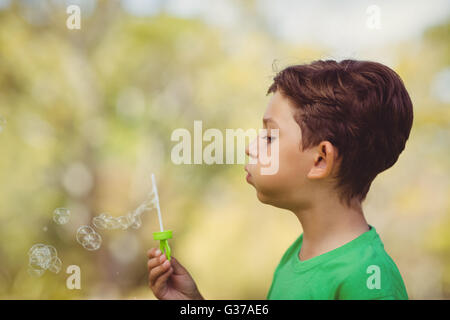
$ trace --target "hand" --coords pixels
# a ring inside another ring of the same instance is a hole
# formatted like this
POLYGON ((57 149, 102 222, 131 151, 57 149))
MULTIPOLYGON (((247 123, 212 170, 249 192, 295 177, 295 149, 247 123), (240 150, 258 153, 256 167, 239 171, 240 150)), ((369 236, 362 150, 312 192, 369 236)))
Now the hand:
POLYGON ((202 300, 204 299, 199 292, 193 279, 185 268, 172 256, 169 262, 163 253, 157 248, 153 248, 148 251, 149 286, 158 300, 202 300))

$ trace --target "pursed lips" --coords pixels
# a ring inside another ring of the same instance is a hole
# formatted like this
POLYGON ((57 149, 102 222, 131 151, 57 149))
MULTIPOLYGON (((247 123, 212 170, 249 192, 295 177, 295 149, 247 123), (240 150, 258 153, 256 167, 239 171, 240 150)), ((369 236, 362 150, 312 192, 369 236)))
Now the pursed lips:
POLYGON ((251 175, 248 169, 248 165, 246 165, 244 169, 247 173, 246 179, 248 183, 249 181, 249 180, 251 177, 251 175))

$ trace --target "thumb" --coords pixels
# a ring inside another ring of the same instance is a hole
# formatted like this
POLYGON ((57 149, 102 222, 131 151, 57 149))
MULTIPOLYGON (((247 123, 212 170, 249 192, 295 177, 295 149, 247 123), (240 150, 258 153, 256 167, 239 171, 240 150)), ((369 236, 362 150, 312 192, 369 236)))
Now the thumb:
POLYGON ((177 259, 172 256, 171 259, 171 265, 173 268, 173 273, 175 274, 179 274, 179 275, 188 273, 186 269, 179 263, 177 259))

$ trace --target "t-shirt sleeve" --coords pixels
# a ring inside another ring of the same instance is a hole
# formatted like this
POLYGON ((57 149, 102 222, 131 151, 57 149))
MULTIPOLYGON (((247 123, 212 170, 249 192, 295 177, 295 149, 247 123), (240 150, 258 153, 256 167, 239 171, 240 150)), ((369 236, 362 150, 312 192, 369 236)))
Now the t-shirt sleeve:
POLYGON ((340 300, 395 300, 400 299, 393 294, 394 293, 388 292, 391 290, 375 289, 370 289, 365 286, 365 282, 362 286, 358 281, 354 282, 350 281, 353 279, 348 279, 342 286, 337 297, 340 300))
POLYGON ((337 298, 345 300, 402 300, 407 299, 406 295, 402 293, 397 283, 399 281, 391 271, 380 263, 380 267, 372 268, 377 272, 370 273, 367 272, 373 265, 368 268, 363 264, 359 265, 357 264, 350 274, 342 281, 339 287, 337 298))

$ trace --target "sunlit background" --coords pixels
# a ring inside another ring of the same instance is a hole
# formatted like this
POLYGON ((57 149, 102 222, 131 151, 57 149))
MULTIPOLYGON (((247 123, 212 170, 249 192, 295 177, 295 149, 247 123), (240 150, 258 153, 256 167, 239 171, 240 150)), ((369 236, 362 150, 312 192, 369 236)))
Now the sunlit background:
POLYGON ((403 79, 414 103, 414 125, 406 148, 394 167, 376 177, 364 206, 367 219, 379 232, 388 252, 398 265, 411 299, 450 299, 450 293, 450 142, 450 1, 293 1, 250 0, 46 1, 0 1, 0 299, 155 299, 147 285, 146 250, 159 244, 151 236, 159 227, 155 210, 144 213, 140 229, 98 231, 104 239, 98 251, 87 251, 75 240, 76 230, 83 225, 91 225, 92 218, 101 213, 121 216, 132 210, 144 200, 151 186, 149 173, 156 173, 165 228, 173 230, 174 237, 170 242, 174 255, 190 271, 203 295, 209 299, 265 299, 274 270, 285 250, 301 234, 301 225, 292 213, 258 203, 253 188, 246 183, 243 165, 175 165, 171 160, 171 133, 179 127, 192 131, 194 120, 203 120, 203 128, 260 128, 262 116, 269 98, 265 93, 276 71, 288 65, 308 62, 312 60, 353 58, 379 61, 396 70, 403 79), (36 243, 54 245, 62 262, 62 270, 57 274, 47 271, 41 278, 28 275, 28 250, 36 243), (76 3, 81 9, 81 29, 68 30, 66 7, 76 3), (68 290, 66 267, 77 264, 81 269, 81 290, 68 290), (52 220, 53 210, 59 206, 71 210, 70 221, 62 226, 52 220))

